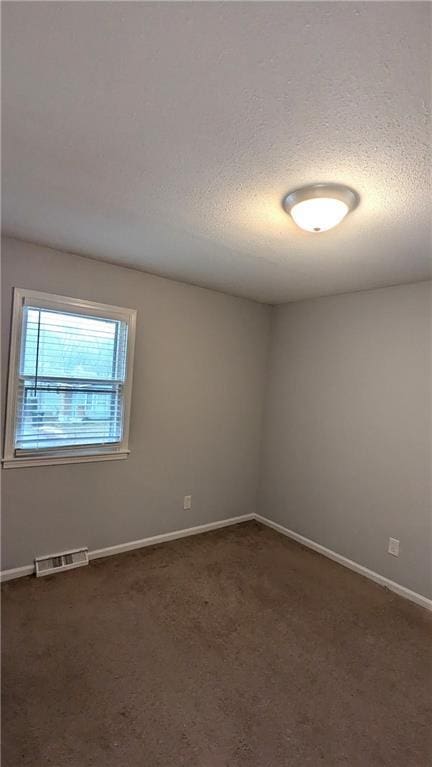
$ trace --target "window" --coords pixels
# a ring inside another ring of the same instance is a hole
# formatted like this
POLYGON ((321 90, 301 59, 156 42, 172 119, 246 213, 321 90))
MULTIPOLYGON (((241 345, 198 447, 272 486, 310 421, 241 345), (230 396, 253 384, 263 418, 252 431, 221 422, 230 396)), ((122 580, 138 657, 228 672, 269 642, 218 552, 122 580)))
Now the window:
POLYGON ((11 343, 4 466, 8 468, 38 464, 64 463, 80 461, 126 458, 128 454, 128 433, 136 311, 32 291, 15 289, 11 343))

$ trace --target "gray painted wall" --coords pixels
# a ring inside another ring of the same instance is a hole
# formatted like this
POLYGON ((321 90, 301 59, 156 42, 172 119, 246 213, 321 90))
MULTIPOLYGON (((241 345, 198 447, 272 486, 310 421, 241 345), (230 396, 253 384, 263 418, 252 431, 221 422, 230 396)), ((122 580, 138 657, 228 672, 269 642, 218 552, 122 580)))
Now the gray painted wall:
POLYGON ((431 596, 431 536, 430 371, 431 337, 430 315, 431 283, 419 283, 410 285, 300 302, 278 307, 274 310, 262 458, 262 479, 260 495, 260 512, 287 527, 423 595, 431 596), (389 535, 401 540, 401 553, 398 559, 386 554, 389 535))
POLYGON ((125 461, 3 470, 3 570, 31 563, 34 556, 80 545, 94 549, 255 511, 266 360, 271 309, 263 305, 122 268, 6 238, 2 244, 3 396, 6 377, 12 286, 30 288, 138 309, 130 442, 131 456, 125 461), (192 494, 192 511, 183 511, 183 495, 192 494))

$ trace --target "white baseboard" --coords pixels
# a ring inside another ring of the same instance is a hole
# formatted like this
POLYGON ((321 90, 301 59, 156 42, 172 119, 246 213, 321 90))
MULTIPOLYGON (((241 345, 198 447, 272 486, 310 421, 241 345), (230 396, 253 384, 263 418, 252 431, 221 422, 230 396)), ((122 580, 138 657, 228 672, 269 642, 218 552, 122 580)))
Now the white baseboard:
POLYGON ((265 525, 311 549, 336 562, 360 574, 403 597, 429 610, 432 610, 432 600, 397 583, 343 556, 273 521, 256 513, 255 519, 265 525))
MULTIPOLYGON (((100 549, 89 551, 89 558, 90 560, 109 556, 157 544, 203 533, 254 519, 255 515, 252 513, 192 527, 153 536, 100 549)), ((34 573, 34 564, 24 566, 2 571, 0 574, 0 581, 3 582, 25 576, 30 575, 34 573)))
POLYGON ((195 535, 247 521, 249 521, 255 518, 255 514, 248 514, 236 517, 187 528, 142 539, 101 549, 95 550, 89 552, 89 560, 105 557, 132 550, 195 535))
POLYGON ((28 565, 24 566, 1 571, 0 576, 0 581, 3 582, 14 579, 33 574, 35 570, 34 565, 28 565))
MULTIPOLYGON (((95 550, 89 552, 89 560, 105 557, 194 535, 252 520, 255 520, 271 528, 334 561, 362 575, 407 599, 427 609, 432 611, 432 600, 425 597, 347 558, 273 521, 258 514, 252 513, 162 534, 95 550)), ((34 564, 24 566, 2 571, 0 577, 1 582, 29 575, 34 573, 34 564)))

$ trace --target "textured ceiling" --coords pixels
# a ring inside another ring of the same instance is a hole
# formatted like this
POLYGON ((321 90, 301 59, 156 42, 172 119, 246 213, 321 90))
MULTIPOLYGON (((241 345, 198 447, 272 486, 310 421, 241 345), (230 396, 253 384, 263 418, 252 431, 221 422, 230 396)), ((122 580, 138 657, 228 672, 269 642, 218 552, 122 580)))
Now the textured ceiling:
POLYGON ((249 3, 3 2, 3 226, 9 235, 271 303, 418 280, 430 277, 430 167, 428 121, 431 86, 430 4, 417 2, 253 2, 249 3), (301 233, 281 208, 282 195, 294 187, 317 181, 344 182, 359 191, 361 204, 338 229, 319 235, 301 233))

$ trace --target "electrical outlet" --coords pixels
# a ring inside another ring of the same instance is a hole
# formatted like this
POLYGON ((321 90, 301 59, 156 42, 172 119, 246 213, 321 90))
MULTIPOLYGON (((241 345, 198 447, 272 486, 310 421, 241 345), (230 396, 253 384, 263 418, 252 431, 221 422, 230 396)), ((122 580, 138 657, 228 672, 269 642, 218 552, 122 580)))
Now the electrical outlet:
POLYGON ((183 505, 184 510, 189 510, 191 509, 192 501, 192 497, 191 495, 188 495, 184 496, 184 507, 183 505))
POLYGON ((392 555, 397 557, 399 556, 400 542, 399 540, 391 537, 389 539, 388 549, 388 553, 392 555))

